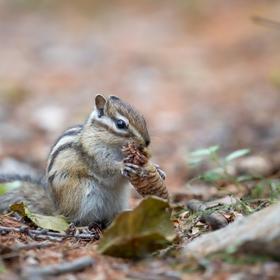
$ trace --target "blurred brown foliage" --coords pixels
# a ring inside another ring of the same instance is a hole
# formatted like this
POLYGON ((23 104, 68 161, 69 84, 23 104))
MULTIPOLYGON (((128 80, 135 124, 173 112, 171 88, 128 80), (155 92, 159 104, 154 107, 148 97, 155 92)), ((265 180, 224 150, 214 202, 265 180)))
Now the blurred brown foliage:
POLYGON ((257 152, 274 153, 279 145, 280 128, 279 123, 279 92, 280 76, 279 61, 280 29, 251 20, 257 16, 273 20, 279 18, 280 3, 276 1, 201 1, 186 0, 166 1, 108 1, 54 1, 13 0, 0 2, 0 158, 15 157, 44 168, 46 157, 52 142, 66 127, 83 121, 92 108, 91 102, 96 93, 118 95, 135 105, 147 118, 152 137, 153 152, 156 160, 168 173, 168 185, 180 187, 187 171, 184 159, 187 150, 219 144, 224 151, 249 147, 257 152))

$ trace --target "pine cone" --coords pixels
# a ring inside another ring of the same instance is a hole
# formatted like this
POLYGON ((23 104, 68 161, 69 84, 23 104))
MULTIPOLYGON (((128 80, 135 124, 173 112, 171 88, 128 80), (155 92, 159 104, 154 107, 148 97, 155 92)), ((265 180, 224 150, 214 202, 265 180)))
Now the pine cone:
POLYGON ((143 148, 138 147, 134 142, 129 142, 127 145, 123 146, 122 151, 125 158, 124 161, 126 163, 131 163, 136 165, 143 166, 148 162, 149 155, 147 151, 143 148))
POLYGON ((144 175, 140 176, 135 174, 130 174, 129 177, 130 182, 134 187, 137 191, 140 194, 144 197, 148 195, 154 195, 164 199, 168 199, 168 192, 166 188, 164 180, 159 173, 157 167, 149 160, 149 156, 148 151, 137 146, 133 141, 124 146, 122 150, 125 158, 124 161, 125 163, 129 163, 140 166, 143 168, 144 175))

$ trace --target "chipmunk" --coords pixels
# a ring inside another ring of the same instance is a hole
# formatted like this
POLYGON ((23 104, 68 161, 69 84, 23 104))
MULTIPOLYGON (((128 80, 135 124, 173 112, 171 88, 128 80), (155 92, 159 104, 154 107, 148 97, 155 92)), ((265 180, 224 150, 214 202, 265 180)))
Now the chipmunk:
POLYGON ((109 224, 118 213, 128 208, 129 189, 127 177, 133 173, 141 173, 141 167, 129 163, 125 163, 121 149, 127 142, 132 140, 142 147, 148 147, 150 143, 150 138, 144 117, 134 108, 114 95, 107 98, 98 94, 95 98, 95 105, 94 109, 83 125, 78 125, 68 129, 57 139, 49 154, 45 177, 39 181, 31 178, 11 177, 0 176, 0 182, 18 180, 22 181, 22 186, 7 193, 0 197, 0 211, 3 211, 15 202, 22 201, 34 212, 48 215, 63 214, 69 221, 81 226, 92 224, 109 224))

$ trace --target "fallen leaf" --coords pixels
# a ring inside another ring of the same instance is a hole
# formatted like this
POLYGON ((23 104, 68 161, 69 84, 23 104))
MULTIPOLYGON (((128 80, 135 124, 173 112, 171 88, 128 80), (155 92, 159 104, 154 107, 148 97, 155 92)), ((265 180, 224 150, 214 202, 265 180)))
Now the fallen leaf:
POLYGON ((191 234, 194 235, 195 235, 201 231, 202 230, 198 227, 193 227, 191 231, 191 234))
POLYGON ((26 207, 23 202, 18 202, 20 203, 15 203, 10 206, 10 209, 15 212, 22 216, 23 217, 27 217, 26 208, 26 207))
POLYGON ((63 216, 50 216, 33 213, 25 206, 23 202, 19 202, 21 203, 16 203, 10 206, 10 209, 24 217, 28 217, 33 223, 42 228, 55 231, 62 232, 66 230, 69 226, 68 222, 66 220, 63 216))
POLYGON ((165 248, 167 246, 173 241, 176 235, 172 223, 170 219, 171 215, 171 210, 167 202, 159 198, 150 196, 144 199, 141 202, 134 210, 124 212, 117 216, 109 228, 106 229, 98 247, 99 252, 116 257, 133 258, 138 258, 143 257, 159 249, 165 248))

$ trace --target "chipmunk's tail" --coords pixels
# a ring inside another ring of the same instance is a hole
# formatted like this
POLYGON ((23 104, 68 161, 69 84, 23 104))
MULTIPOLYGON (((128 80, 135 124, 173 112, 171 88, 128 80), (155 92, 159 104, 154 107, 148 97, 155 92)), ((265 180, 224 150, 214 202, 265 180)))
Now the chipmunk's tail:
POLYGON ((15 188, 1 196, 0 197, 0 213, 9 210, 9 206, 15 203, 20 202, 24 202, 31 211, 37 213, 49 215, 53 214, 55 210, 53 203, 51 199, 46 191, 46 184, 43 179, 35 179, 29 176, 11 175, 0 175, 0 184, 9 183, 15 183, 15 188))

